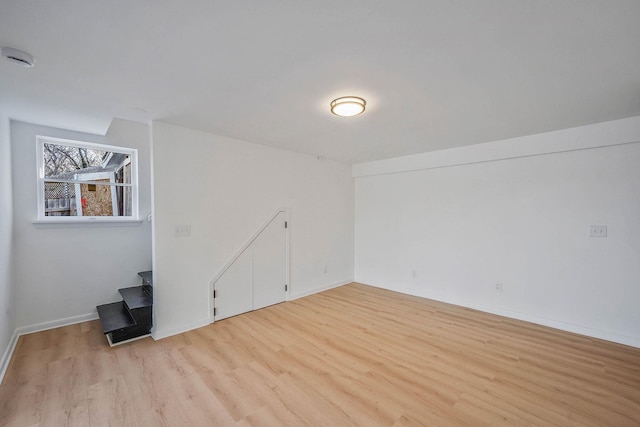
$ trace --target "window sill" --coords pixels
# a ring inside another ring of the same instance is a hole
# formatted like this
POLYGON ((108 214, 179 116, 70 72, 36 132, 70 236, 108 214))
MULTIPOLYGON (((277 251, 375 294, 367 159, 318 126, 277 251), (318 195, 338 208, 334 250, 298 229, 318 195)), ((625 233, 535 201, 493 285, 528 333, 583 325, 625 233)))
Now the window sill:
POLYGON ((32 222, 35 228, 70 228, 93 227, 132 227, 141 225, 144 221, 140 219, 105 219, 92 217, 94 218, 78 219, 66 219, 68 220, 57 219, 37 220, 32 222))

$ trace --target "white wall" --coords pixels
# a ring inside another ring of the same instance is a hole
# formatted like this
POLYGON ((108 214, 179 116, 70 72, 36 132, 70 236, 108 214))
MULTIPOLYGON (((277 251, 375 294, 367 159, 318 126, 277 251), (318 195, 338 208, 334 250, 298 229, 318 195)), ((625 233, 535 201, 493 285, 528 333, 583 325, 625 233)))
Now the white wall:
POLYGON ((10 143, 9 134, 9 120, 4 111, 0 110, 0 381, 8 363, 9 349, 15 329, 14 290, 12 255, 13 234, 12 229, 12 204, 10 143))
POLYGON ((148 125, 115 119, 105 137, 74 132, 15 121, 11 122, 14 210, 14 251, 16 291, 16 324, 18 328, 27 331, 96 316, 95 305, 120 300, 117 288, 141 283, 136 272, 151 269, 151 225, 146 219, 151 207, 150 180, 150 136, 148 125), (37 186, 36 155, 36 135, 41 135, 120 146, 138 149, 140 213, 145 220, 141 225, 125 226, 76 226, 56 225, 38 226, 33 223, 37 216, 36 190, 37 186))
POLYGON ((348 165, 165 124, 161 122, 153 122, 154 242, 154 293, 155 325, 154 336, 159 338, 210 323, 210 282, 219 271, 278 208, 290 208, 290 291, 293 298, 352 281, 353 277, 353 182, 348 165), (191 237, 175 237, 175 225, 191 225, 191 237))
POLYGON ((638 117, 629 119, 494 143, 442 152, 355 166, 355 279, 360 282, 491 312, 640 347, 640 142, 640 121, 638 117), (608 225, 608 238, 589 238, 589 226, 608 225), (522 157, 513 156, 513 146, 524 148, 522 157), (502 283, 503 292, 496 292, 495 283, 502 283))

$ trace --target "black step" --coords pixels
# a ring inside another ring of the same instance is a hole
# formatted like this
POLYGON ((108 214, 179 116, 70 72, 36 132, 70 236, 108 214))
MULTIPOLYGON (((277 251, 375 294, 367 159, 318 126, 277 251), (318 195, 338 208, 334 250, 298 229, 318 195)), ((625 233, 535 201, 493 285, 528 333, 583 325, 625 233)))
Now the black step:
POLYGON ((114 303, 104 304, 97 307, 98 314, 101 320, 104 334, 106 335, 110 345, 113 345, 144 337, 149 335, 152 327, 152 307, 153 303, 152 284, 152 271, 138 273, 143 278, 143 282, 141 286, 122 288, 118 290, 124 300, 114 303))
POLYGON ((149 326, 132 326, 121 330, 115 331, 106 335, 111 346, 126 341, 142 338, 150 335, 149 326))
POLYGON ((153 275, 152 271, 145 271, 143 272, 139 272, 138 275, 142 278, 143 284, 149 286, 153 286, 153 275))
POLYGON ((121 288, 118 291, 129 308, 130 309, 136 309, 146 307, 151 307, 153 303, 153 299, 151 295, 147 292, 143 286, 136 286, 134 287, 121 288))
POLYGON ((148 334, 152 325, 152 306, 153 300, 151 295, 146 290, 147 286, 139 286, 118 289, 120 294, 121 294, 130 314, 136 323, 136 325, 142 328, 146 327, 146 333, 148 334))
POLYGON ((104 334, 106 334, 136 325, 136 323, 128 311, 124 301, 100 305, 96 307, 102 324, 104 334))

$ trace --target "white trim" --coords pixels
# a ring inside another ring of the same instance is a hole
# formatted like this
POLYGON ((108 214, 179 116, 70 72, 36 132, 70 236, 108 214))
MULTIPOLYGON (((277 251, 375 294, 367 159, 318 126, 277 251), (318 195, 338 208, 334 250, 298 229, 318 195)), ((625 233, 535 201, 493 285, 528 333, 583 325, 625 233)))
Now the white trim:
POLYGON ((427 293, 421 294, 404 292, 381 284, 367 281, 367 283, 359 282, 368 285, 396 292, 428 299, 484 312, 523 321, 573 333, 592 338, 600 339, 633 347, 640 348, 640 337, 628 336, 580 325, 537 316, 474 303, 453 298, 443 298, 440 296, 434 296, 427 293))
MULTIPOLYGON (((46 178, 42 180, 47 183, 51 182, 56 183, 64 183, 77 184, 79 180, 84 184, 90 184, 108 186, 123 187, 132 188, 133 186, 132 184, 128 183, 107 182, 101 181, 86 181, 78 179, 52 179, 46 178)), ((93 173, 91 174, 84 174, 80 175, 94 175, 98 173, 93 173)), ((101 172, 104 173, 108 173, 113 174, 113 172, 101 172)))
MULTIPOLYGON (((111 186, 110 189, 112 201, 112 216, 116 216, 117 213, 119 217, 119 209, 117 197, 117 190, 115 186, 111 186)), ((111 172, 110 175, 110 183, 115 183, 115 172, 111 172)), ((122 194, 124 199, 124 191, 122 194)))
POLYGON ((1 385, 5 374, 8 368, 16 346, 19 336, 16 329, 13 334, 8 346, 5 351, 0 362, 0 385, 1 385))
MULTIPOLYGON (((103 185, 107 185, 111 186, 115 184, 114 179, 115 179, 113 171, 103 171, 104 172, 81 173, 83 174, 78 173, 74 175, 74 180, 70 181, 74 183, 90 184, 103 185), (106 179, 110 179, 109 183, 103 181, 96 181, 98 180, 103 180, 106 179), (95 180, 96 182, 92 182, 95 180)), ((48 181, 45 177, 44 181, 48 181)))
POLYGON ((286 243, 285 256, 285 284, 287 289, 285 293, 285 301, 289 301, 291 298, 291 291, 290 268, 290 231, 291 227, 290 212, 290 208, 281 208, 281 211, 284 211, 285 215, 285 222, 287 225, 285 229, 285 239, 286 243))
POLYGON ((356 164, 352 166, 352 174, 353 178, 414 171, 495 161, 574 151, 635 143, 639 143, 640 116, 630 118, 532 135, 464 146, 381 160, 356 164))
POLYGON ((77 217, 47 217, 53 219, 49 220, 42 220, 32 221, 32 224, 37 228, 72 228, 95 227, 101 226, 103 227, 126 226, 139 226, 145 221, 141 219, 125 219, 129 217, 79 217, 85 220, 78 220, 77 217), (61 218, 69 218, 67 219, 59 219, 61 218))
POLYGON ((215 310, 215 299, 213 296, 213 294, 215 290, 215 281, 214 283, 213 281, 209 283, 208 303, 209 317, 209 324, 215 323, 214 308, 215 310))
MULTIPOLYGON (((79 183, 75 183, 74 186, 75 199, 76 209, 76 217, 84 217, 83 213, 82 204, 82 196, 81 187, 79 183)), ((39 216, 40 219, 43 220, 47 218, 47 216, 39 216)), ((43 181, 43 184, 47 182, 43 181)))
POLYGON ((91 321, 99 319, 97 312, 89 313, 56 320, 36 324, 17 328, 16 330, 19 336, 47 330, 71 325, 88 321, 91 321))
POLYGON ((97 151, 116 152, 124 154, 133 154, 135 151, 137 154, 137 149, 128 148, 128 147, 110 145, 87 141, 83 141, 73 140, 62 138, 53 137, 42 135, 36 135, 36 138, 45 141, 58 145, 63 145, 81 148, 87 148, 87 146, 91 146, 91 148, 97 151))
POLYGON ((207 326, 211 324, 211 322, 209 318, 193 322, 186 324, 184 324, 178 327, 172 328, 166 330, 158 331, 157 327, 153 329, 151 335, 154 340, 158 340, 190 331, 196 329, 207 326))
POLYGON ((355 281, 353 279, 349 279, 335 282, 318 287, 298 293, 292 294, 290 300, 293 300, 309 296, 318 293, 342 286, 346 285, 355 281))

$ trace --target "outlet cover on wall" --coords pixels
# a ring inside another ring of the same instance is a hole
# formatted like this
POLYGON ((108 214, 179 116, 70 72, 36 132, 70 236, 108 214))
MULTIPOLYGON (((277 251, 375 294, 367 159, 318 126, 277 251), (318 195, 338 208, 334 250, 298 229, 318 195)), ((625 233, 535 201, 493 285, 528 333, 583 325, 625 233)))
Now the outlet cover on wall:
POLYGON ((189 224, 183 225, 176 225, 174 231, 174 235, 180 237, 187 237, 191 235, 191 227, 189 224))
POLYGON ((606 238, 607 236, 607 226, 605 225, 591 225, 590 228, 590 237, 597 237, 606 238))

